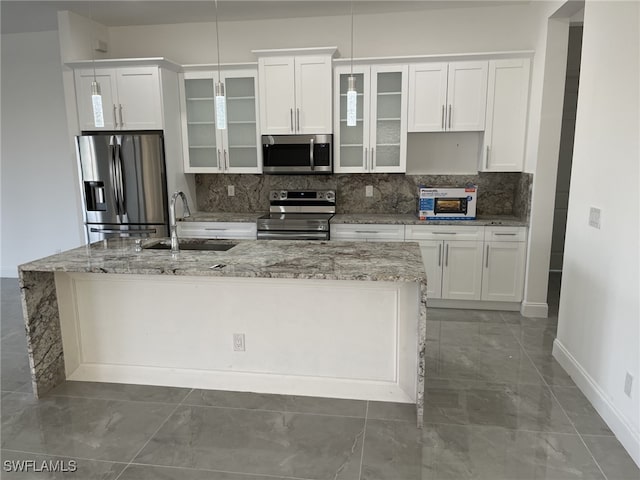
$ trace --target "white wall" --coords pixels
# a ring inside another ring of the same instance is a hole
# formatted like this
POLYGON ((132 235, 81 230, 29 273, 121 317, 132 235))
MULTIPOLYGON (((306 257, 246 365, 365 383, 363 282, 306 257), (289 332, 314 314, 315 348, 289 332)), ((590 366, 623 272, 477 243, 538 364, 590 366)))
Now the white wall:
POLYGON ((5 277, 17 277, 16 265, 80 245, 82 241, 81 219, 78 215, 76 174, 69 145, 57 32, 2 34, 1 81, 2 111, 1 134, 2 138, 1 195, 1 275, 5 277))
POLYGON ((640 148, 640 97, 639 93, 640 77, 640 4, 636 2, 606 2, 588 1, 585 7, 582 56, 569 206, 559 313, 558 337, 553 354, 574 376, 577 383, 640 466, 640 344, 639 269, 640 235, 639 231, 640 199, 638 191, 640 148), (590 206, 601 208, 601 229, 588 226, 590 206), (623 393, 626 371, 634 376, 631 399, 623 393))

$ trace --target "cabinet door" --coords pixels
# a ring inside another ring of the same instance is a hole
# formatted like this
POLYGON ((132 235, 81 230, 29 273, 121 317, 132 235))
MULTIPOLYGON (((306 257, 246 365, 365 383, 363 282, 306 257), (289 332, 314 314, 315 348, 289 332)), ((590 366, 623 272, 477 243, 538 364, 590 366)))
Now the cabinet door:
POLYGON ((183 140, 185 167, 185 173, 220 173, 223 164, 219 161, 221 154, 221 147, 215 125, 214 73, 187 73, 180 86, 181 92, 183 127, 183 140))
POLYGON ((261 134, 290 134, 295 133, 294 126, 295 94, 294 71, 294 56, 286 57, 265 57, 259 59, 259 82, 260 118, 261 134))
POLYGON ((261 173, 262 161, 260 136, 257 126, 257 112, 258 108, 256 94, 257 71, 237 71, 235 72, 223 72, 227 105, 227 128, 223 133, 224 138, 222 159, 227 173, 261 173))
POLYGON ((419 242, 423 262, 427 278, 427 294, 428 298, 436 299, 442 297, 442 272, 444 243, 440 241, 431 240, 433 241, 423 241, 419 242))
POLYGON ((163 129, 162 112, 162 103, 160 87, 159 72, 157 67, 137 67, 135 68, 121 68, 117 70, 118 114, 121 129, 130 130, 163 129))
POLYGON ((446 130, 451 131, 482 131, 485 127, 488 61, 473 61, 471 62, 453 62, 449 64, 447 97, 448 97, 446 130))
POLYGON ((406 171, 407 105, 408 66, 371 66, 371 118, 370 141, 371 147, 369 172, 374 173, 402 173, 406 171))
POLYGON ((482 267, 483 253, 483 242, 450 241, 444 241, 444 261, 442 285, 442 298, 460 300, 480 300, 481 296, 482 267))
POLYGON ((332 84, 332 67, 330 55, 322 56, 301 56, 295 57, 295 110, 294 114, 295 133, 304 134, 332 134, 332 104, 331 100, 332 84))
POLYGON ((445 130, 445 122, 447 98, 447 73, 448 63, 435 63, 413 64, 409 66, 408 119, 408 132, 439 132, 445 130))
POLYGON ((485 247, 485 256, 482 280, 482 300, 518 302, 522 301, 524 277, 525 255, 525 242, 486 242, 485 247))
POLYGON ((525 139, 529 83, 530 59, 510 59, 508 60, 489 60, 488 87, 486 121, 484 139, 483 160, 481 166, 481 171, 522 171, 524 164, 525 139))
POLYGON ((117 95, 115 70, 111 69, 97 69, 95 77, 100 86, 102 99, 104 122, 104 128, 95 127, 94 122, 92 101, 91 94, 91 84, 94 79, 94 74, 93 69, 88 69, 84 70, 75 70, 75 76, 76 97, 79 125, 80 130, 85 131, 114 130, 119 127, 116 124, 116 99, 117 95))
POLYGON ((334 171, 338 173, 363 173, 368 165, 369 151, 370 104, 369 100, 370 84, 370 68, 366 66, 354 66, 353 75, 356 79, 357 102, 356 111, 356 126, 347 126, 347 100, 348 78, 351 74, 351 68, 347 66, 337 66, 335 70, 335 98, 334 107, 336 112, 334 130, 334 171))

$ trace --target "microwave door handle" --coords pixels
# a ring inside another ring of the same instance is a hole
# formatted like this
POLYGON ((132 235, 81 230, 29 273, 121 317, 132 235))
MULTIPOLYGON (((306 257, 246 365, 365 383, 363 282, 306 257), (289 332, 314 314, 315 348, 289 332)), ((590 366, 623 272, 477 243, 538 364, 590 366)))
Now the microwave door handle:
POLYGON ((310 141, 310 167, 312 171, 315 169, 314 158, 314 138, 311 138, 310 141))

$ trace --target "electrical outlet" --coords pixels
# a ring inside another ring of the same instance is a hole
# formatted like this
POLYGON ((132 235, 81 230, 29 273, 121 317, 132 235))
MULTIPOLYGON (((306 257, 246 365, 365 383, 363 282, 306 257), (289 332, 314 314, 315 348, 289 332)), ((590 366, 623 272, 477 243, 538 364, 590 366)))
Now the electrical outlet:
POLYGON ((228 188, 228 196, 235 196, 235 187, 232 185, 228 185, 227 190, 228 188))
POLYGON ((624 388, 624 393, 630 398, 631 398, 631 394, 633 381, 633 377, 628 371, 626 374, 624 388))
POLYGON ((241 333, 234 333, 233 336, 233 350, 235 351, 244 352, 245 350, 245 334, 241 333))
POLYGON ((595 207, 590 207, 589 220, 589 226, 599 229, 601 224, 600 223, 601 211, 599 208, 595 207))
POLYGON ((365 196, 368 197, 373 197, 373 186, 371 185, 366 185, 365 188, 365 196))

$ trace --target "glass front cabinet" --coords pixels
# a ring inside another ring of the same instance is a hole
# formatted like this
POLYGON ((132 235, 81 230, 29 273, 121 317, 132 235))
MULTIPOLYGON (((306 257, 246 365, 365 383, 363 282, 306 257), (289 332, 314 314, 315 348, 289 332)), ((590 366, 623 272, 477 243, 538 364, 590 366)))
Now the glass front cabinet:
POLYGON ((334 70, 335 94, 334 123, 334 171, 340 173, 404 173, 406 169, 406 155, 408 92, 408 65, 356 65, 352 68, 348 65, 339 65, 334 70), (355 126, 347 126, 347 97, 348 79, 352 71, 356 81, 357 101, 355 126))
POLYGON ((257 86, 257 70, 230 70, 221 72, 221 78, 225 88, 227 111, 227 127, 224 131, 216 129, 214 88, 218 72, 185 72, 181 88, 184 159, 185 173, 262 173, 260 133, 257 126, 258 101, 256 96, 257 86))

